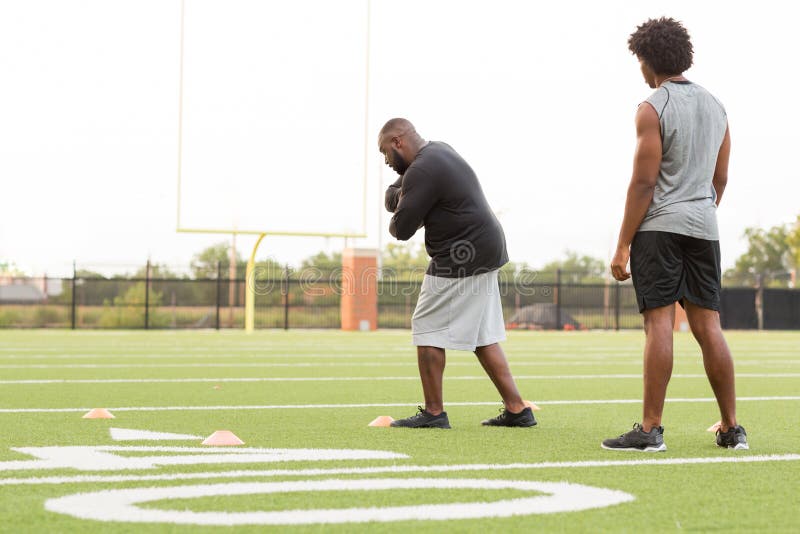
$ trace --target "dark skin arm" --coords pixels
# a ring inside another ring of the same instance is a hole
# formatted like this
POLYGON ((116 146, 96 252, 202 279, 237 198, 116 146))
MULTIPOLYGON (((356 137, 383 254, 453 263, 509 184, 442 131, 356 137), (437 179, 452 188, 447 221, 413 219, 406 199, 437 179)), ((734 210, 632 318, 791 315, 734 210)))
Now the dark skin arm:
POLYGON ((731 145, 730 131, 728 126, 719 151, 716 164, 712 183, 716 193, 716 205, 719 206, 722 197, 728 181, 728 167, 731 145))
POLYGON ((630 245, 651 204, 660 169, 662 153, 662 146, 659 120, 655 108, 644 102, 638 108, 636 118, 637 145, 635 153, 632 177, 628 189, 625 209, 616 251, 611 263, 611 273, 617 281, 624 281, 631 277, 627 269, 630 253, 630 245))
POLYGON ((401 175, 395 182, 388 187, 385 193, 385 206, 388 212, 394 213, 396 209, 400 199, 401 188, 402 186, 403 178, 401 175))

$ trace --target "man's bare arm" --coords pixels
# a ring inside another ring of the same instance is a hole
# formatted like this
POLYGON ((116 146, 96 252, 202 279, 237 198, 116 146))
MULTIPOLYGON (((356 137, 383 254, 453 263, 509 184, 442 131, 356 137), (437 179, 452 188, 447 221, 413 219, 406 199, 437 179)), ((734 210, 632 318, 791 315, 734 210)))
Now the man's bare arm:
POLYGON ((731 145, 731 141, 729 127, 727 127, 724 138, 719 151, 712 183, 716 193, 716 205, 719 205, 728 181, 728 167, 731 145))
POLYGON ((643 219, 652 200, 660 169, 662 150, 660 127, 658 116, 654 108, 649 103, 644 103, 639 106, 636 116, 637 143, 631 181, 628 189, 624 214, 618 240, 617 249, 611 264, 612 274, 616 280, 623 281, 630 277, 627 267, 630 253, 630 245, 643 219))

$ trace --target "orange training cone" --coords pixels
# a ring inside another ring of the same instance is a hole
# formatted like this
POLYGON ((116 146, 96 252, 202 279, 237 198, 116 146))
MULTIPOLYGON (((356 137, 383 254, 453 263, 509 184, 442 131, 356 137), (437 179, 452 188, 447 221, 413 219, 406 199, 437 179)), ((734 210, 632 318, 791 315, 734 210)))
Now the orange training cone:
POLYGON ((721 427, 721 421, 718 421, 707 429, 708 432, 711 432, 716 433, 721 427))
POLYGON ((108 409, 102 408, 94 408, 81 417, 87 419, 112 419, 116 417, 107 410, 108 409))
POLYGON ((373 427, 389 427, 391 422, 395 420, 390 416, 379 416, 367 425, 373 427))
POLYGON ((231 432, 226 430, 220 430, 215 432, 203 441, 201 445, 218 446, 232 446, 245 444, 244 442, 231 432))
POLYGON ((526 407, 530 407, 532 411, 539 411, 542 409, 530 401, 526 400, 522 401, 526 407))

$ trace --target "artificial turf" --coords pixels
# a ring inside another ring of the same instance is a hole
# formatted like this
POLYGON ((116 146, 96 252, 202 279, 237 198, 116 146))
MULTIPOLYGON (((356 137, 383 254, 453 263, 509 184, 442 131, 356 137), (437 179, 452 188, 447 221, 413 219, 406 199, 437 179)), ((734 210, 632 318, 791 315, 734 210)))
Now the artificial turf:
MULTIPOLYGON (((416 430, 367 427, 380 414, 406 418, 422 401, 415 356, 408 331, 349 333, 334 331, 259 331, 255 333, 202 331, 0 331, 0 464, 33 458, 11 448, 83 446, 200 447, 199 440, 118 442, 110 439, 110 427, 206 436, 219 429, 231 430, 245 442, 244 449, 361 449, 399 453, 400 458, 171 465, 121 471, 63 468, 0 471, 0 530, 23 532, 199 532, 215 528, 165 523, 101 522, 46 510, 44 502, 61 496, 103 490, 231 483, 373 479, 465 479, 564 482, 623 491, 634 497, 630 502, 587 510, 497 518, 428 520, 266 527, 258 525, 236 527, 237 531, 287 530, 301 532, 443 532, 545 532, 724 531, 793 532, 800 530, 797 495, 800 491, 800 332, 727 332, 736 363, 739 422, 747 428, 751 451, 720 450, 706 428, 720 418, 691 334, 675 334, 675 368, 664 415, 666 452, 655 454, 626 453, 601 450, 600 440, 625 432, 640 417, 642 333, 638 332, 510 332, 504 347, 523 396, 539 405, 538 426, 527 429, 485 428, 479 422, 501 408, 498 395, 471 353, 449 351, 444 390, 452 430, 416 430), (82 414, 93 407, 108 407, 117 418, 111 420, 84 420, 82 414), (166 475, 167 479, 114 481, 78 477, 166 475), (30 483, 41 477, 64 477, 59 483, 30 483), (756 462, 714 463, 729 458, 762 459, 756 462), (191 473, 210 473, 202 478, 180 479, 191 473), (692 463, 651 462, 699 458, 692 463)), ((418 506, 433 504, 490 502, 542 495, 535 491, 512 489, 453 489, 332 490, 166 499, 139 504, 144 510, 182 510, 238 513, 297 509, 312 518, 318 509, 418 506)), ((156 454, 122 451, 121 456, 156 454)))

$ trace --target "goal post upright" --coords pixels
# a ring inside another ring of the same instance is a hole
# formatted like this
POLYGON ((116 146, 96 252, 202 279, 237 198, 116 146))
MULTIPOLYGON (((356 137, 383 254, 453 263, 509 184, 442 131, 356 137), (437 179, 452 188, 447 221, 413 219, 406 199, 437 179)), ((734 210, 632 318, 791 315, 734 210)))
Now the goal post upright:
POLYGON ((373 0, 366 0, 365 57, 364 141, 363 182, 361 214, 362 229, 357 232, 315 232, 276 230, 261 230, 247 229, 183 227, 181 218, 183 134, 184 73, 185 21, 185 0, 180 1, 179 71, 177 143, 177 182, 176 233, 254 235, 258 236, 247 263, 245 286, 245 331, 250 332, 254 331, 255 321, 254 313, 255 305, 255 284, 254 276, 256 252, 265 236, 342 238, 367 238, 367 220, 368 152, 370 91, 371 5, 373 0))

